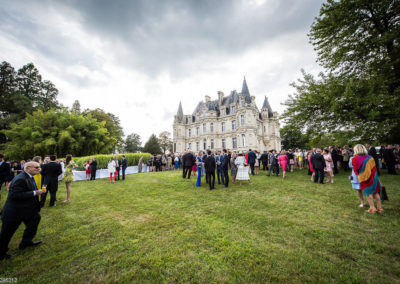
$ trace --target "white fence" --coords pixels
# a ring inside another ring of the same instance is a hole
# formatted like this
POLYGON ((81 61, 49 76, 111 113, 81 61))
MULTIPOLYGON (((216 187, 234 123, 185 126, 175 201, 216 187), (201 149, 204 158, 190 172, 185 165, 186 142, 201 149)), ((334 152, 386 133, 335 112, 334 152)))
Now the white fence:
MULTIPOLYGON (((111 177, 107 169, 100 169, 96 171, 96 179, 107 178, 111 177)), ((84 171, 75 171, 73 170, 74 177, 74 181, 86 180, 86 172, 84 171)), ((138 166, 129 166, 131 167, 127 167, 125 171, 125 175, 138 173, 138 166)), ((147 172, 147 167, 148 166, 144 165, 142 167, 142 172, 147 172)), ((120 172, 120 175, 122 175, 122 169, 120 172)))

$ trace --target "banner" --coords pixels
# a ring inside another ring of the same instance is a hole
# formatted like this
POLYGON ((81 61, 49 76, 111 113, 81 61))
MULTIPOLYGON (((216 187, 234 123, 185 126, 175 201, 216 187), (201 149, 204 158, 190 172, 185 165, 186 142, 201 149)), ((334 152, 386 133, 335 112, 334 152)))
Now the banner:
MULTIPOLYGON (((107 178, 111 177, 107 169, 100 169, 96 171, 96 179, 107 178)), ((74 181, 77 181, 86 180, 86 172, 84 171, 75 171, 73 170, 74 177, 74 181)), ((138 173, 138 166, 129 166, 131 167, 127 167, 125 171, 125 175, 138 173)), ((147 167, 148 166, 144 165, 142 167, 142 172, 147 172, 147 167)), ((122 170, 120 170, 120 176, 122 176, 122 170)))

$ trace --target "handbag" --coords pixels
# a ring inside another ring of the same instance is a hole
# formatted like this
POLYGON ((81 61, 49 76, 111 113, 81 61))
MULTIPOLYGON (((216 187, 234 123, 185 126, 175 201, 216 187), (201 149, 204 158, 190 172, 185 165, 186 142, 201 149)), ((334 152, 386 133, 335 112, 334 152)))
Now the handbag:
POLYGON ((383 185, 381 191, 382 189, 382 198, 383 200, 387 200, 388 201, 389 200, 387 194, 386 189, 383 185))

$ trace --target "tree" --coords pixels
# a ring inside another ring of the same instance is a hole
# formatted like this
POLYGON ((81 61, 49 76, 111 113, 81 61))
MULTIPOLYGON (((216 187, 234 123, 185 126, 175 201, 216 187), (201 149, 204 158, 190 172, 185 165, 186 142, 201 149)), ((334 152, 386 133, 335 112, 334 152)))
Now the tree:
POLYGON ((124 151, 127 152, 134 153, 142 150, 141 144, 142 144, 140 135, 133 133, 129 135, 128 135, 126 139, 125 138, 124 151))
POLYGON ((326 70, 317 79, 303 71, 303 78, 292 84, 297 92, 285 102, 287 108, 282 116, 287 124, 312 134, 337 133, 344 132, 355 141, 372 142, 394 142, 400 140, 400 115, 398 108, 400 101, 400 46, 397 38, 400 33, 400 1, 391 0, 373 0, 369 1, 357 0, 344 0, 338 1, 328 0, 321 8, 319 17, 313 23, 309 36, 318 54, 318 60, 326 70))
POLYGON ((305 149, 308 145, 309 139, 308 135, 302 133, 300 129, 296 127, 290 126, 292 125, 288 125, 281 128, 280 131, 282 146, 285 149, 297 149, 295 148, 305 149))
POLYGON ((160 154, 162 153, 158 138, 157 138, 155 134, 152 134, 149 138, 147 142, 145 144, 143 150, 144 152, 153 154, 160 154))
POLYGON ((10 137, 10 141, 5 144, 5 154, 12 159, 27 159, 37 155, 43 156, 49 154, 55 154, 59 156, 63 156, 70 154, 77 156, 91 155, 96 153, 110 153, 110 138, 104 122, 99 123, 94 118, 86 117, 65 111, 55 111, 53 110, 46 112, 39 110, 32 114, 28 114, 26 118, 18 123, 13 123, 10 130, 5 130, 6 135, 10 137))
POLYGON ((76 114, 80 114, 81 112, 81 106, 79 100, 75 100, 73 104, 72 103, 71 111, 75 113, 76 114))
POLYGON ((159 139, 159 143, 162 150, 164 154, 168 149, 171 153, 172 151, 172 147, 173 143, 170 137, 171 137, 171 133, 167 131, 164 131, 160 133, 158 139, 159 139))

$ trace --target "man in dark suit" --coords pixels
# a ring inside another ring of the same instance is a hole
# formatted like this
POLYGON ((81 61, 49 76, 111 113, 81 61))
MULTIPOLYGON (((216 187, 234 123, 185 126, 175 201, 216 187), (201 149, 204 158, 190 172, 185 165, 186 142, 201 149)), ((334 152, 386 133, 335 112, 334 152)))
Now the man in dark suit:
POLYGON ((216 165, 218 184, 221 184, 221 180, 223 185, 224 183, 225 185, 224 178, 222 171, 222 168, 221 168, 223 156, 222 156, 220 151, 218 151, 216 157, 215 155, 216 165))
POLYGON ((261 156, 261 160, 263 167, 262 171, 263 169, 263 171, 268 170, 268 153, 269 152, 265 151, 264 152, 261 156))
POLYGON ((337 162, 338 162, 340 157, 337 150, 335 146, 332 146, 332 148, 331 155, 334 167, 334 174, 338 174, 338 169, 337 162))
POLYGON ((127 166, 127 158, 126 160, 125 155, 122 155, 122 180, 125 180, 125 173, 127 166))
MULTIPOLYGON (((6 184, 9 176, 10 172, 11 169, 9 164, 4 161, 4 154, 1 154, 0 152, 0 200, 1 198, 1 188, 4 182, 4 184, 6 184)), ((0 210, 0 215, 2 214, 0 210)))
POLYGON ((0 260, 4 259, 8 259, 12 257, 10 254, 7 254, 8 249, 8 245, 13 235, 23 221, 26 227, 22 240, 19 246, 19 249, 23 249, 30 246, 35 246, 41 243, 41 241, 34 242, 33 239, 36 234, 41 217, 39 213, 40 211, 40 205, 38 197, 44 192, 40 189, 37 189, 33 176, 40 172, 40 165, 35 162, 29 162, 25 164, 24 171, 14 178, 11 184, 7 200, 4 206, 2 217, 2 226, 0 236, 0 260))
POLYGON ((211 150, 209 150, 207 151, 208 155, 204 161, 206 176, 207 180, 209 184, 209 189, 211 190, 215 189, 215 176, 216 162, 214 156, 215 155, 211 155, 211 150))
POLYGON ((62 173, 62 169, 60 164, 56 162, 56 156, 51 154, 50 158, 50 162, 46 164, 43 165, 41 173, 43 178, 43 185, 46 186, 46 192, 42 195, 40 203, 41 207, 42 208, 45 204, 46 199, 47 195, 47 192, 50 192, 50 202, 49 206, 51 207, 55 206, 56 197, 56 193, 58 189, 58 176, 62 173))
POLYGON ((117 155, 115 161, 116 166, 117 178, 117 180, 120 180, 120 174, 121 164, 119 160, 119 158, 117 155))
POLYGON ((315 183, 319 181, 317 180, 320 179, 320 183, 323 184, 324 176, 324 169, 326 166, 325 160, 322 154, 321 153, 321 149, 318 148, 315 154, 311 156, 311 161, 313 169, 314 167, 315 172, 314 181, 315 183))
POLYGON ((187 173, 188 175, 188 179, 192 178, 191 177, 192 168, 195 161, 195 158, 193 154, 189 151, 183 156, 183 168, 184 166, 183 173, 183 178, 186 178, 187 173))
POLYGON ((223 149, 223 154, 221 164, 221 168, 223 179, 224 184, 227 189, 229 182, 228 170, 229 160, 230 160, 226 149, 223 149))
POLYGON ((396 158, 393 150, 392 145, 387 145, 387 146, 383 153, 384 160, 386 164, 388 170, 388 174, 394 175, 398 174, 396 172, 395 166, 396 162, 396 158))
POLYGON ((94 157, 91 163, 90 164, 91 172, 91 176, 90 180, 95 180, 96 178, 97 165, 97 161, 95 157, 94 157))
POLYGON ((255 153, 250 149, 249 150, 247 158, 249 160, 247 161, 250 166, 251 170, 251 173, 254 177, 254 169, 256 158, 257 158, 255 153))

